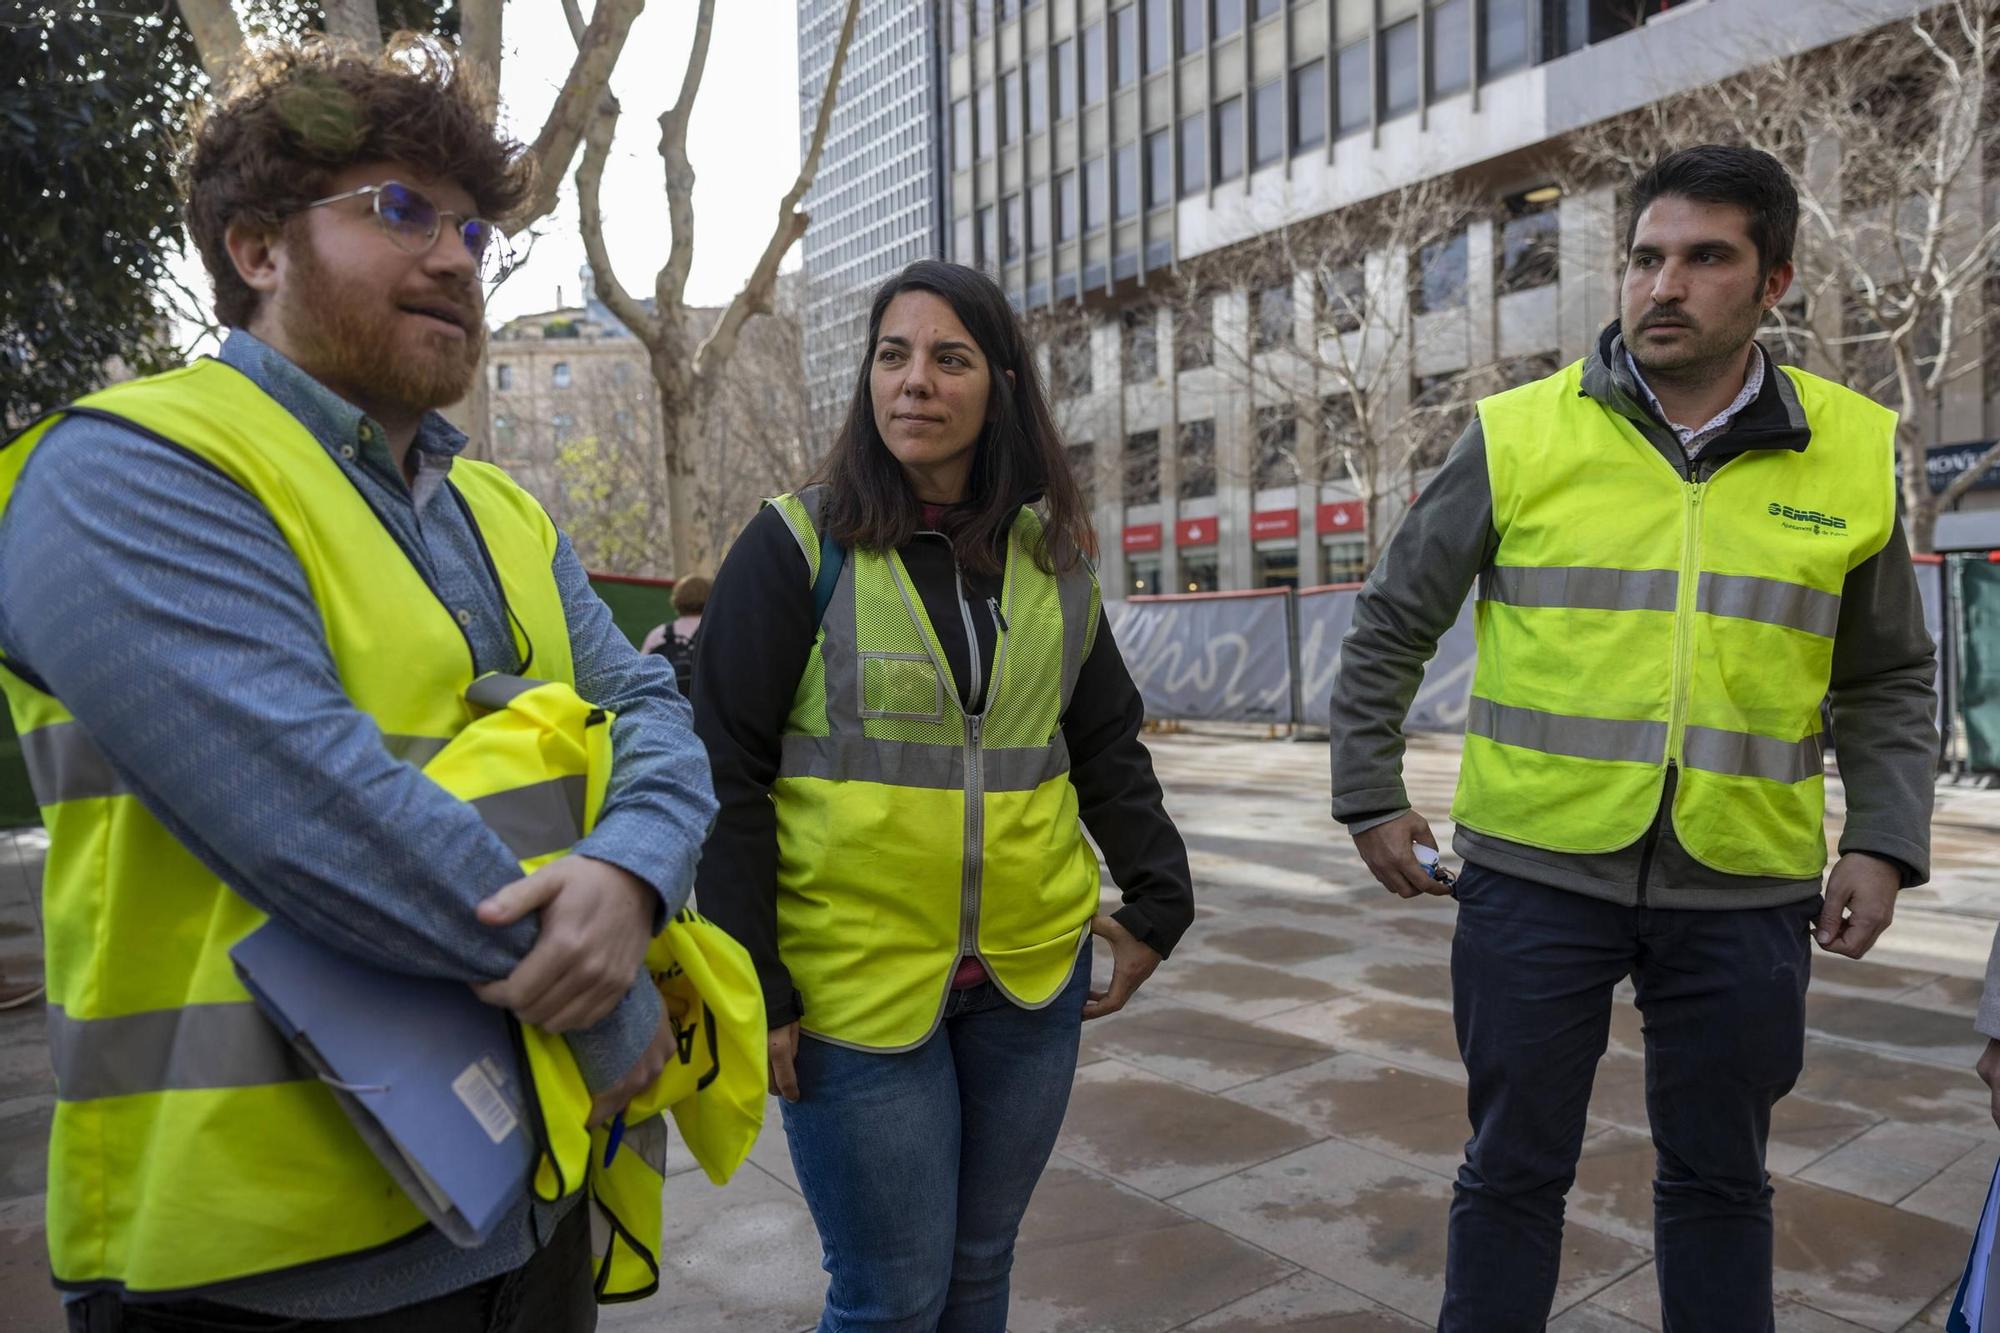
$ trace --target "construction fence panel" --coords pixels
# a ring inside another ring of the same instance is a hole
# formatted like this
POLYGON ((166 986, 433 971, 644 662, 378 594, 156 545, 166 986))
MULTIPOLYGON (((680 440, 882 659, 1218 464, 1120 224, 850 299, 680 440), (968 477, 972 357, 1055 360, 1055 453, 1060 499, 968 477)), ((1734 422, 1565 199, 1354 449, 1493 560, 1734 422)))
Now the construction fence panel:
POLYGON ((1106 602, 1105 613, 1129 671, 1142 694, 1148 718, 1288 724, 1296 721, 1297 682, 1293 671, 1292 598, 1288 589, 1246 593, 1193 594, 1106 602))
POLYGON ((1960 605, 1960 664, 1957 705, 1966 740, 1966 757, 1971 769, 1982 771, 2000 770, 2000 563, 1966 561, 1958 565, 1958 594, 1960 605))

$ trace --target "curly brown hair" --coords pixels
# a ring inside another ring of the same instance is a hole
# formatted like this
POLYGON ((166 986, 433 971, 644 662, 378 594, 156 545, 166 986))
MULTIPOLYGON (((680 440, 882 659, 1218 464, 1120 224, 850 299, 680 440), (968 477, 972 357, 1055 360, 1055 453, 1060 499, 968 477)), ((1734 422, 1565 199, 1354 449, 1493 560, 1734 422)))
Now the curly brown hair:
POLYGON ((487 89, 479 72, 434 38, 400 32, 375 56, 318 37, 255 51, 239 66, 231 85, 198 116, 180 176, 188 226, 215 287, 214 313, 225 326, 244 327, 256 311, 258 296, 240 277, 224 243, 228 226, 239 223, 276 229, 318 197, 336 173, 357 162, 396 162, 432 177, 456 182, 472 196, 481 215, 503 225, 522 209, 534 187, 534 161, 523 145, 495 130, 484 111, 487 89))

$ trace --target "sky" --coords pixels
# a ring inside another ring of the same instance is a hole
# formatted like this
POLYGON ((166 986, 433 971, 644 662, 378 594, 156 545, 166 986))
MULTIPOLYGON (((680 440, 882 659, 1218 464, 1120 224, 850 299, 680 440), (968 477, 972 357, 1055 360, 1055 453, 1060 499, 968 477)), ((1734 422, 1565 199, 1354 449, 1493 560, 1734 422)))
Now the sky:
MULTIPOLYGON (((695 253, 686 296, 691 304, 723 305, 738 291, 774 229, 777 204, 797 174, 796 0, 718 0, 703 80, 689 127, 688 151, 695 173, 695 253)), ((656 123, 678 92, 693 34, 693 0, 653 0, 635 23, 611 83, 623 111, 600 193, 609 253, 624 287, 640 298, 649 295, 671 242, 656 123)), ((534 139, 568 71, 575 48, 559 4, 551 0, 517 0, 506 5, 501 75, 502 115, 511 131, 524 142, 534 139)), ((563 303, 579 304, 584 251, 578 226, 572 166, 556 212, 539 224, 529 260, 490 297, 489 322, 554 308, 559 286, 563 303)), ((802 247, 794 246, 784 267, 797 268, 802 247)))

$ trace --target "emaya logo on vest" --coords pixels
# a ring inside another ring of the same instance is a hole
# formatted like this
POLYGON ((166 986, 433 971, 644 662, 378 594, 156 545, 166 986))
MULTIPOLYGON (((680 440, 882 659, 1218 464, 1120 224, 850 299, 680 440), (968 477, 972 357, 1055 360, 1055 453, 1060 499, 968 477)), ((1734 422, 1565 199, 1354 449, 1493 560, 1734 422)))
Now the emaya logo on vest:
POLYGON ((1847 521, 1842 517, 1834 516, 1811 510, 1800 510, 1773 501, 1767 508, 1768 514, 1781 518, 1785 527, 1796 530, 1804 531, 1808 529, 1815 534, 1825 531, 1845 531, 1847 521))

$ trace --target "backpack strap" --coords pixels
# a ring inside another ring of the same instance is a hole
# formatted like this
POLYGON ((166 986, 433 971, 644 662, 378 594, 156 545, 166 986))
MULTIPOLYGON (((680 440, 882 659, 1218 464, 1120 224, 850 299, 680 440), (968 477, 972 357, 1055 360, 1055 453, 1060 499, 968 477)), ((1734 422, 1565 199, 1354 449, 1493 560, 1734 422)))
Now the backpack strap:
POLYGON ((816 629, 823 621, 825 613, 831 601, 844 563, 846 552, 824 529, 820 535, 820 545, 818 574, 812 589, 814 602, 814 623, 816 629))

